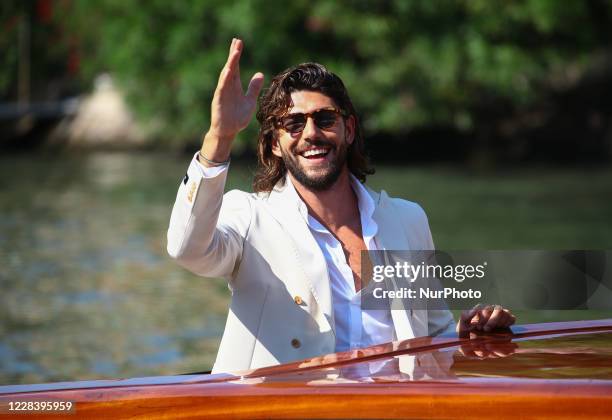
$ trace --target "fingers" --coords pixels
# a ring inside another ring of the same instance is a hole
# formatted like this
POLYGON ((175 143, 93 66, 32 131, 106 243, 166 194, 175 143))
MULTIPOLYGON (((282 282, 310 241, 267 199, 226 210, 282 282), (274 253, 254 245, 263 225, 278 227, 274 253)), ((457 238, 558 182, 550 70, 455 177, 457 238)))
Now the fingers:
POLYGON ((460 337, 469 337, 469 332, 473 330, 472 322, 479 309, 479 305, 478 305, 468 311, 468 310, 462 312, 460 319, 456 327, 456 331, 460 337))
POLYGON ((499 305, 494 305, 486 308, 483 312, 482 321, 478 327, 488 333, 489 332, 497 328, 506 328, 513 324, 516 319, 514 315, 508 310, 499 305))
POLYGON ((484 327, 484 331, 488 332, 496 328, 506 328, 515 323, 516 318, 511 313, 508 309, 505 309, 500 306, 497 306, 491 315, 484 327))
POLYGON ((475 306, 475 307, 468 311, 463 311, 461 318, 461 319, 466 321, 467 322, 471 320, 477 312, 479 309, 479 305, 475 306))
POLYGON ((239 62, 241 54, 243 47, 243 42, 239 39, 233 38, 231 43, 227 61, 226 64, 226 68, 231 72, 235 71, 239 71, 239 62))
POLYGON ((243 46, 242 41, 236 38, 233 38, 229 49, 228 58, 225 65, 222 70, 219 77, 217 89, 221 89, 226 85, 229 80, 239 78, 239 62, 243 46))
POLYGON ((487 305, 479 304, 470 310, 463 312, 457 325, 456 330, 460 337, 467 337, 471 331, 482 331, 489 332, 497 328, 507 328, 515 323, 516 317, 512 314, 510 310, 504 308, 500 305, 487 305))
POLYGON ((477 330, 482 331, 494 311, 494 307, 491 305, 480 305, 480 307, 477 316, 477 322, 474 323, 474 328, 477 330))
POLYGON ((504 317, 500 314, 504 313, 501 306, 495 305, 492 309, 488 318, 483 326, 483 331, 488 332, 497 327, 501 325, 502 318, 504 317))
POLYGON ((264 80, 264 76, 262 72, 258 72, 253 75, 250 81, 247 89, 246 96, 250 103, 255 104, 263 85, 264 80))
POLYGON ((514 324, 516 320, 516 317, 512 314, 510 310, 501 308, 504 310, 502 311, 500 322, 500 327, 505 328, 506 328, 514 324))
MULTIPOLYGON (((221 90, 227 85, 230 80, 233 86, 236 82, 240 86, 240 73, 239 62, 243 48, 243 44, 242 40, 233 37, 230 47, 227 61, 219 77, 218 89, 221 90)), ((257 72, 252 77, 249 83, 245 97, 251 105, 255 104, 263 85, 264 79, 263 73, 257 72)))

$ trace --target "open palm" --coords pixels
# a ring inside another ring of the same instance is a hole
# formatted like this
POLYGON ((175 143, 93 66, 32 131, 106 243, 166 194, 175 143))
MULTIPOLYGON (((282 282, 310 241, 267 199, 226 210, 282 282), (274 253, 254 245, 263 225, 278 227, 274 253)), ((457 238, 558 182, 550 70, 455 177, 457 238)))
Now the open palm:
POLYGON ((211 128, 219 139, 226 139, 230 142, 242 130, 248 125, 255 110, 258 95, 262 88, 264 76, 259 72, 254 74, 249 83, 246 94, 243 93, 239 65, 240 58, 243 47, 242 41, 238 39, 233 39, 230 48, 228 59, 220 75, 217 87, 215 91, 211 107, 211 128))

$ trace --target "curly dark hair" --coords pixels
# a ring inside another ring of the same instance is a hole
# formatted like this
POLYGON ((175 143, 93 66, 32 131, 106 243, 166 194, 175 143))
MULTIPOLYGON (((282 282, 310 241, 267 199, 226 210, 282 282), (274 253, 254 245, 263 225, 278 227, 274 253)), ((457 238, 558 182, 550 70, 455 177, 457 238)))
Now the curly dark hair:
POLYGON ((292 104, 290 96, 292 92, 305 90, 319 92, 333 99, 342 112, 345 119, 352 115, 355 120, 355 139, 349 147, 347 160, 349 170, 360 182, 365 183, 366 176, 374 173, 374 169, 370 167, 366 152, 361 127, 357 115, 343 83, 339 77, 326 69, 323 65, 316 63, 303 63, 285 70, 273 78, 269 87, 261 97, 259 101, 259 107, 256 117, 260 124, 257 149, 258 159, 258 165, 253 182, 253 188, 255 192, 270 192, 279 180, 285 177, 287 170, 282 158, 275 156, 272 152, 272 145, 274 137, 277 133, 275 123, 278 117, 284 115, 292 104))

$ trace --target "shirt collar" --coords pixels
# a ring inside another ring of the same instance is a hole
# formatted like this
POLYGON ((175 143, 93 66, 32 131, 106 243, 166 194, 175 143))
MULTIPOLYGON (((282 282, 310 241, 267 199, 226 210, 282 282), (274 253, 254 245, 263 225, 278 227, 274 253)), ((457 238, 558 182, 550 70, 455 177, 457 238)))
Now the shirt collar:
POLYGON ((288 173, 287 172, 285 179, 285 184, 286 192, 285 192, 287 199, 292 201, 297 206, 298 210, 304 219, 307 221, 308 216, 308 212, 307 207, 295 189, 295 188, 288 173))
MULTIPOLYGON (((375 209, 375 203, 373 198, 363 185, 354 175, 350 174, 351 185, 356 195, 358 202, 358 206, 361 220, 362 232, 364 239, 368 240, 372 238, 376 235, 378 226, 372 217, 375 209)), ((308 210, 306 205, 300 197, 295 188, 288 173, 285 180, 287 198, 295 202, 301 215, 304 219, 310 228, 316 231, 328 233, 327 229, 317 220, 308 214, 308 210)))
POLYGON ((375 204, 374 200, 370 194, 359 180, 351 174, 351 184, 357 196, 362 228, 362 234, 368 248, 370 248, 368 241, 376 235, 378 227, 372 216, 375 210, 375 204))

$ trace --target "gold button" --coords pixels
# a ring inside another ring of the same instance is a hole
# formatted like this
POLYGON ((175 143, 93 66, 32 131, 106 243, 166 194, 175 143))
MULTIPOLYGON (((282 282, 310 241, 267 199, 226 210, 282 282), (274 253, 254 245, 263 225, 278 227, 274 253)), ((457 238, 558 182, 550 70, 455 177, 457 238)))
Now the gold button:
POLYGON ((298 295, 297 294, 294 298, 294 302, 298 305, 302 305, 303 301, 301 297, 298 295))
POLYGON ((295 348, 299 348, 301 346, 301 342, 297 339, 295 338, 291 340, 291 345, 295 348))

